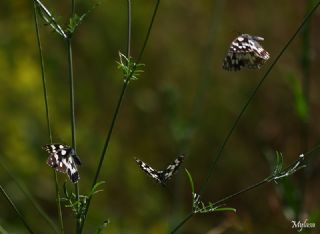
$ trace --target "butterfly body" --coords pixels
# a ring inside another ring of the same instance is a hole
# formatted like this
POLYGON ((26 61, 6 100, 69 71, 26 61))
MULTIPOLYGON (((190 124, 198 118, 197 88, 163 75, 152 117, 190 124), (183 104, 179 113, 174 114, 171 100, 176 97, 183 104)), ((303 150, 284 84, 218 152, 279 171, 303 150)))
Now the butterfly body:
POLYGON ((157 182, 164 186, 166 185, 167 181, 171 179, 172 177, 177 171, 179 167, 183 161, 184 157, 184 155, 180 155, 179 157, 175 159, 175 161, 171 164, 164 170, 159 171, 154 169, 150 166, 148 165, 144 162, 136 158, 135 159, 135 160, 140 167, 145 173, 151 177, 157 182))
POLYGON ((242 34, 232 41, 226 56, 223 63, 223 69, 230 71, 238 71, 243 68, 254 69, 259 69, 270 57, 269 53, 261 46, 259 42, 264 40, 264 38, 256 36, 252 36, 248 34, 242 34))
POLYGON ((48 144, 43 147, 44 150, 48 152, 49 156, 47 160, 47 163, 49 166, 62 173, 66 173, 70 179, 73 183, 77 183, 80 177, 76 165, 81 165, 81 163, 80 159, 73 148, 67 145, 61 144, 48 144))

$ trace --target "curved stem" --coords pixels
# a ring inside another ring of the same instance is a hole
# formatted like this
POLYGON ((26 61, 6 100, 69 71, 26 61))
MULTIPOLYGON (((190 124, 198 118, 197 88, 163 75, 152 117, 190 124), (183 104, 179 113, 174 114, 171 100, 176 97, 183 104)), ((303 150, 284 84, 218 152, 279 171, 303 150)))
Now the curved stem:
POLYGON ((150 36, 152 27, 157 13, 160 2, 160 0, 157 0, 157 2, 154 10, 153 13, 149 26, 147 31, 143 45, 138 56, 136 64, 137 63, 138 65, 141 60, 144 53, 144 51, 145 49, 150 36))
MULTIPOLYGON (((34 22, 36 31, 37 45, 39 52, 39 57, 41 69, 41 73, 43 90, 45 107, 46 116, 46 120, 48 132, 50 143, 52 143, 52 135, 51 124, 50 120, 47 90, 46 83, 45 69, 43 56, 42 49, 41 40, 40 36, 38 19, 37 14, 37 7, 35 3, 34 4, 34 22)), ((57 172, 53 170, 54 174, 55 186, 56 196, 56 200, 58 213, 60 229, 61 233, 64 233, 63 219, 62 217, 61 202, 59 188, 58 183, 57 172)))
POLYGON ((37 14, 37 7, 35 3, 34 4, 34 19, 35 27, 36 31, 37 45, 39 52, 39 58, 41 70, 42 84, 43 88, 44 100, 46 116, 46 119, 48 132, 50 143, 52 143, 52 133, 51 124, 49 116, 48 96, 47 92, 46 81, 44 61, 43 57, 41 41, 40 36, 38 19, 37 14))
POLYGON ((127 42, 127 58, 130 59, 131 53, 131 36, 132 32, 131 34, 132 24, 132 13, 131 4, 131 0, 127 0, 128 6, 128 19, 127 17, 128 23, 128 30, 127 39, 128 37, 127 42))
MULTIPOLYGON (((76 152, 76 135, 75 106, 74 82, 73 67, 72 43, 71 38, 70 37, 67 40, 68 57, 69 77, 69 81, 70 109, 70 116, 71 128, 72 146, 76 152)), ((75 188, 76 200, 79 201, 79 190, 78 183, 75 183, 74 186, 75 188)), ((78 234, 79 232, 81 220, 77 217, 76 224, 76 228, 78 234)), ((78 210, 80 207, 78 203, 78 205, 78 210)))
POLYGON ((72 48, 72 43, 70 37, 67 41, 68 56, 69 78, 70 105, 70 114, 71 130, 72 142, 72 146, 76 151, 76 133, 75 114, 75 100, 74 95, 75 97, 74 90, 74 82, 73 67, 72 48))

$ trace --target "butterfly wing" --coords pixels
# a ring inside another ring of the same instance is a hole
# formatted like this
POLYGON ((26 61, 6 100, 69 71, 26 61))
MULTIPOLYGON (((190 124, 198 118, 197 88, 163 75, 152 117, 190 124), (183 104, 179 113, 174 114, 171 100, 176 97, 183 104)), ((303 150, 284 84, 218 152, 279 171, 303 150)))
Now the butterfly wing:
POLYGON ((179 157, 175 159, 173 163, 168 166, 165 170, 161 172, 162 176, 162 183, 164 184, 169 180, 172 178, 172 177, 177 171, 184 159, 184 155, 180 155, 179 157))
POLYGON ((227 70, 228 71, 238 71, 242 69, 245 65, 243 59, 242 61, 242 56, 243 58, 244 54, 238 53, 236 53, 230 49, 227 55, 224 60, 223 65, 223 69, 227 70))
POLYGON ((240 70, 244 67, 252 69, 260 68, 270 57, 269 53, 260 45, 258 41, 263 41, 263 37, 251 36, 247 34, 243 34, 236 38, 231 44, 223 63, 223 69, 230 71, 236 71, 240 70))
POLYGON ((263 48, 258 42, 253 40, 249 40, 248 43, 250 48, 250 52, 248 54, 248 59, 246 63, 247 66, 246 67, 250 69, 253 69, 260 68, 270 57, 269 53, 265 50, 263 48))
POLYGON ((64 160, 66 161, 65 165, 67 169, 67 172, 68 176, 73 183, 77 183, 80 178, 76 165, 76 161, 75 163, 74 158, 73 156, 69 156, 68 159, 64 160))
POLYGON ((73 183, 77 183, 80 177, 77 169, 76 164, 81 165, 80 158, 75 154, 74 149, 69 146, 61 144, 50 144, 44 146, 43 149, 49 153, 49 156, 47 162, 48 165, 58 171, 62 173, 66 173, 70 179, 73 183))
POLYGON ((152 168, 152 167, 148 165, 144 162, 136 158, 134 158, 136 162, 145 173, 159 183, 163 183, 162 182, 159 175, 161 175, 161 171, 160 173, 156 170, 152 168))
POLYGON ((71 147, 67 145, 55 143, 53 144, 48 144, 42 147, 42 148, 50 154, 55 153, 58 151, 63 150, 70 149, 71 147))
POLYGON ((166 182, 172 178, 172 177, 177 171, 179 167, 183 161, 184 157, 184 155, 182 155, 175 159, 175 160, 172 164, 168 165, 166 169, 162 171, 158 171, 154 169, 148 165, 144 162, 136 158, 135 159, 135 160, 140 167, 145 173, 151 177, 156 181, 164 186, 165 186, 166 182))
POLYGON ((67 169, 66 164, 64 159, 66 158, 67 151, 70 147, 66 146, 68 145, 58 144, 50 144, 44 146, 43 149, 49 153, 49 158, 48 156, 47 164, 51 167, 60 172, 65 173, 67 172, 67 169))
POLYGON ((80 158, 75 154, 72 154, 72 157, 74 161, 77 165, 82 165, 80 158))
POLYGON ((66 173, 67 171, 67 169, 64 162, 63 163, 63 159, 57 154, 59 153, 54 153, 50 154, 47 160, 47 163, 49 166, 62 173, 66 173))

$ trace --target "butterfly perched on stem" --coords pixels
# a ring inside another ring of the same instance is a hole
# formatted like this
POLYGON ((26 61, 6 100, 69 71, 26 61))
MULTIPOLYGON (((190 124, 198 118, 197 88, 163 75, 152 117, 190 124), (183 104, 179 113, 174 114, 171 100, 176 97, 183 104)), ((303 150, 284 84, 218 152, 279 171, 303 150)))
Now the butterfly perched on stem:
POLYGON ((67 145, 55 143, 56 144, 50 144, 43 146, 43 149, 49 153, 49 158, 48 156, 47 163, 48 165, 53 168, 57 171, 64 173, 66 173, 70 179, 73 183, 77 183, 80 177, 76 165, 81 165, 81 163, 80 159, 73 148, 67 145))
POLYGON ((248 34, 242 34, 232 41, 226 56, 223 63, 223 69, 230 71, 238 71, 244 68, 255 69, 259 69, 270 57, 269 53, 261 46, 259 42, 264 40, 264 38, 257 36, 252 36, 248 34))
POLYGON ((176 158, 172 164, 168 165, 166 169, 161 171, 156 170, 151 167, 144 162, 136 158, 134 158, 137 163, 144 172, 151 177, 157 182, 164 186, 166 185, 167 181, 171 179, 172 177, 177 171, 184 159, 184 155, 181 155, 177 158, 176 158))

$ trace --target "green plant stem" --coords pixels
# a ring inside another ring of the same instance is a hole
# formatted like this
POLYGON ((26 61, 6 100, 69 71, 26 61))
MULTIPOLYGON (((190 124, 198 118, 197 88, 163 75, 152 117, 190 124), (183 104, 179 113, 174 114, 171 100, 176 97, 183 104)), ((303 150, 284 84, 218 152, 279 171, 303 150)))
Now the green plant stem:
POLYGON ((127 15, 128 25, 127 42, 127 58, 130 59, 131 53, 131 36, 132 32, 131 34, 132 25, 131 27, 132 23, 132 13, 131 4, 131 0, 127 0, 127 5, 128 13, 127 11, 128 17, 127 15))
MULTIPOLYGON (((319 6, 320 5, 320 1, 318 1, 318 2, 310 11, 305 17, 295 32, 290 38, 268 69, 261 79, 258 84, 255 88, 237 117, 234 123, 228 133, 225 139, 219 149, 210 166, 209 170, 199 194, 202 195, 206 188, 210 179, 211 178, 213 173, 213 169, 216 164, 221 156, 223 151, 231 136, 238 124, 241 118, 245 112, 247 108, 252 101, 261 86, 272 70, 283 54, 292 42, 296 37, 303 27, 313 14, 319 6)), ((186 223, 193 215, 194 214, 189 214, 181 221, 178 224, 173 230, 171 233, 174 233, 186 223)))
POLYGON ((13 208, 19 217, 20 219, 28 230, 29 232, 29 233, 33 234, 34 233, 31 228, 26 221, 23 215, 22 214, 15 205, 9 196, 0 184, 0 189, 2 193, 6 199, 10 204, 13 208))
MULTIPOLYGON (((44 66, 44 62, 42 50, 41 40, 40 36, 38 19, 37 14, 37 7, 35 2, 34 5, 34 22, 36 31, 37 45, 39 52, 39 57, 41 69, 41 73, 43 89, 45 107, 46 117, 47 126, 49 138, 50 143, 52 143, 52 134, 50 118, 49 111, 48 98, 46 84, 46 79, 44 66)), ((63 218, 62 219, 61 202, 59 188, 58 183, 57 172, 53 169, 55 184, 56 198, 58 213, 60 229, 61 233, 64 233, 63 218)), ((48 220, 46 214, 44 217, 48 220)))
POLYGON ((56 170, 53 170, 53 172, 55 184, 56 200, 58 212, 59 221, 60 231, 63 234, 64 234, 63 216, 62 214, 61 203, 61 197, 59 187, 58 180, 58 176, 56 170))
POLYGON ((256 188, 270 181, 270 177, 266 177, 266 178, 258 182, 257 183, 250 186, 241 190, 240 191, 225 197, 214 203, 213 204, 212 206, 215 206, 221 203, 231 199, 232 198, 233 198, 241 194, 256 188))
MULTIPOLYGON (((131 73, 125 80, 120 93, 112 119, 102 151, 96 172, 93 180, 92 187, 93 188, 97 182, 105 157, 109 144, 112 134, 116 121, 127 87, 134 72, 133 70, 131 73)), ((160 0, 157 0, 157 2, 150 22, 144 42, 139 54, 136 64, 138 64, 140 61, 147 44, 158 8, 160 0)), ((130 52, 131 44, 131 2, 132 1, 128 0, 128 23, 127 54, 131 53, 130 52)), ((84 219, 82 223, 81 224, 80 233, 82 233, 84 225, 87 215, 91 202, 92 197, 91 196, 88 200, 85 210, 84 214, 84 219)))
MULTIPOLYGON (((71 128, 72 146, 76 152, 76 135, 75 106, 74 82, 73 67, 73 60, 72 47, 72 43, 71 38, 68 38, 67 41, 68 59, 69 75, 69 79, 70 107, 70 118, 71 128)), ((75 188, 76 200, 79 201, 79 188, 78 183, 75 183, 74 186, 75 188)), ((81 224, 81 220, 77 217, 76 224, 76 232, 79 233, 80 228, 81 224)), ((79 210, 80 206, 78 203, 78 208, 79 210)))
POLYGON ((62 28, 56 21, 55 19, 50 12, 40 0, 33 0, 33 1, 37 6, 41 12, 40 14, 44 16, 43 18, 46 22, 47 23, 60 35, 65 39, 69 38, 62 28))
POLYGON ((39 57, 41 69, 41 73, 43 90, 45 107, 46 117, 47 126, 49 138, 49 139, 52 144, 52 134, 51 125, 49 116, 49 112, 48 99, 46 84, 46 79, 45 72, 43 55, 42 50, 41 40, 40 36, 38 19, 37 14, 37 10, 36 12, 37 7, 35 3, 34 4, 34 19, 35 27, 36 31, 37 45, 39 52, 39 57))
POLYGON ((136 64, 139 64, 141 60, 145 50, 147 43, 148 43, 151 32, 152 27, 157 13, 158 12, 158 8, 160 3, 160 0, 157 0, 153 13, 149 26, 147 31, 143 45, 138 56, 136 64))
POLYGON ((70 95, 70 114, 71 130, 72 142, 72 146, 76 151, 76 132, 75 113, 75 103, 74 84, 73 65, 72 45, 71 39, 68 39, 67 41, 68 53, 68 57, 69 77, 69 85, 70 91, 69 89, 70 95))

